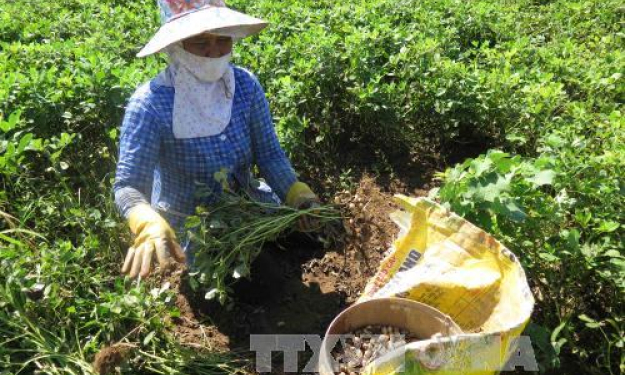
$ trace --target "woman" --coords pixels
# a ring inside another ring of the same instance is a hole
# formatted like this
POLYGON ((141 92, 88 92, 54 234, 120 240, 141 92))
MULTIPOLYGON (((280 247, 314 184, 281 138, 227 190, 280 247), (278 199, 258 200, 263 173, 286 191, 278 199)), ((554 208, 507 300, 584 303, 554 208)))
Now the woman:
POLYGON ((230 186, 250 192, 255 198, 267 201, 285 201, 287 205, 297 208, 312 204, 318 200, 307 184, 298 181, 289 161, 280 146, 272 123, 267 101, 258 80, 248 71, 229 64, 233 41, 260 32, 268 23, 227 8, 222 0, 159 0, 163 25, 151 41, 139 52, 138 58, 159 52, 167 52, 170 62, 168 68, 151 81, 137 89, 127 106, 121 133, 120 154, 114 187, 116 203, 136 237, 121 270, 132 278, 149 276, 155 254, 162 267, 171 260, 192 262, 192 254, 184 252, 176 238, 175 232, 183 227, 185 217, 193 213, 197 205, 210 205, 218 198, 222 184, 215 179, 216 174, 225 175, 230 186), (269 185, 253 186, 250 171, 252 164, 256 165, 269 185))

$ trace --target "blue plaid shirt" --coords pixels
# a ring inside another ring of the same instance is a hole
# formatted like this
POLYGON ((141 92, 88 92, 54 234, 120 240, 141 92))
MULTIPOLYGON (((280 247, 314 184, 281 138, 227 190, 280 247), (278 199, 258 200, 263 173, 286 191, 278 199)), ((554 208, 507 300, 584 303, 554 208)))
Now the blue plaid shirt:
POLYGON ((257 191, 260 195, 265 194, 268 201, 276 195, 284 201, 288 190, 297 179, 288 159, 280 145, 274 129, 268 103, 261 85, 253 74, 239 67, 233 67, 236 84, 230 123, 222 133, 212 136, 187 139, 175 139, 172 129, 174 87, 162 85, 155 79, 138 88, 128 103, 121 131, 120 153, 114 186, 117 204, 124 217, 133 205, 131 200, 119 198, 127 191, 137 191, 175 227, 180 228, 184 216, 192 214, 198 205, 209 205, 216 201, 221 191, 221 184, 213 178, 216 172, 227 170, 229 183, 248 190, 251 186, 250 170, 255 164, 273 191, 257 191))

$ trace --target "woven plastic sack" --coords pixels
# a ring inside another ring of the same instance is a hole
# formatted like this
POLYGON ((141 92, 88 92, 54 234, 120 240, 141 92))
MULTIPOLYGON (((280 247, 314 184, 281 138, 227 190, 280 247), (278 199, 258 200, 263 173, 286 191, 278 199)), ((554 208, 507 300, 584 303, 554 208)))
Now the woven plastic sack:
POLYGON ((368 373, 379 375, 399 373, 412 374, 464 374, 487 375, 496 374, 502 369, 516 348, 517 339, 528 322, 534 306, 534 299, 530 291, 524 271, 516 256, 486 232, 428 199, 396 196, 396 200, 403 209, 392 214, 391 218, 400 228, 400 233, 374 278, 370 280, 359 302, 373 298, 388 297, 399 297, 411 299, 431 306, 450 316, 465 333, 457 336, 434 338, 407 344, 405 355, 381 359, 368 368, 368 373))

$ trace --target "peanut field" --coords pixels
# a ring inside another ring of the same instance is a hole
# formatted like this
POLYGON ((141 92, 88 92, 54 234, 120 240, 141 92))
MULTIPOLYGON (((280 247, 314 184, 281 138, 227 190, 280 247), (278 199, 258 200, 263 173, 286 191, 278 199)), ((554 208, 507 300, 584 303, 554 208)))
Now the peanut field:
MULTIPOLYGON (((365 1, 295 0, 231 0, 229 6, 269 21, 271 26, 257 36, 236 42, 233 62, 256 73, 266 92, 280 139, 301 178, 343 213, 350 232, 342 260, 334 261, 318 249, 317 259, 300 259, 296 252, 286 269, 298 278, 323 270, 340 276, 331 280, 337 300, 314 294, 323 301, 313 327, 321 334, 328 320, 354 299, 394 233, 387 231, 359 240, 358 196, 393 194, 428 195, 492 234, 522 259, 537 305, 525 334, 531 338, 541 374, 620 374, 625 372, 625 272, 624 229, 625 120, 622 113, 625 96, 625 6, 618 0, 375 0, 365 1)), ((215 340, 181 340, 174 325, 186 315, 177 300, 178 289, 156 280, 133 281, 124 278, 119 269, 132 238, 127 225, 117 212, 112 191, 124 105, 137 86, 155 76, 168 63, 162 55, 139 60, 135 55, 160 25, 155 1, 84 0, 0 0, 0 374, 253 374, 253 356, 241 351, 222 305, 192 306, 206 313, 198 323, 230 336, 230 345, 217 345, 215 340), (96 355, 113 347, 118 360, 105 371, 93 369, 96 355)), ((375 223, 388 219, 386 210, 367 213, 375 223)), ((289 322, 267 317, 288 328, 289 322)), ((239 304, 232 311, 247 311, 239 304)))

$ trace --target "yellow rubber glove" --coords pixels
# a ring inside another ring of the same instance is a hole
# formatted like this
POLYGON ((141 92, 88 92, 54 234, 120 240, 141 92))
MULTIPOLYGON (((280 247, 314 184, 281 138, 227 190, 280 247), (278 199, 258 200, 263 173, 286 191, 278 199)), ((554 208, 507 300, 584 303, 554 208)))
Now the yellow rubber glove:
POLYGON ((133 279, 139 274, 143 279, 151 273, 152 261, 155 253, 160 265, 163 270, 171 263, 172 256, 177 262, 185 262, 185 256, 183 251, 176 239, 175 233, 168 223, 148 204, 140 204, 130 210, 128 217, 129 225, 131 230, 136 236, 133 246, 129 249, 122 268, 122 273, 126 274, 133 279))
MULTIPOLYGON (((320 205, 319 198, 314 193, 308 185, 302 182, 295 182, 290 188, 286 197, 286 204, 291 207, 298 209, 307 209, 317 207, 320 205)), ((310 232, 319 229, 320 225, 314 217, 307 216, 303 216, 298 223, 298 229, 303 232, 310 232)))

